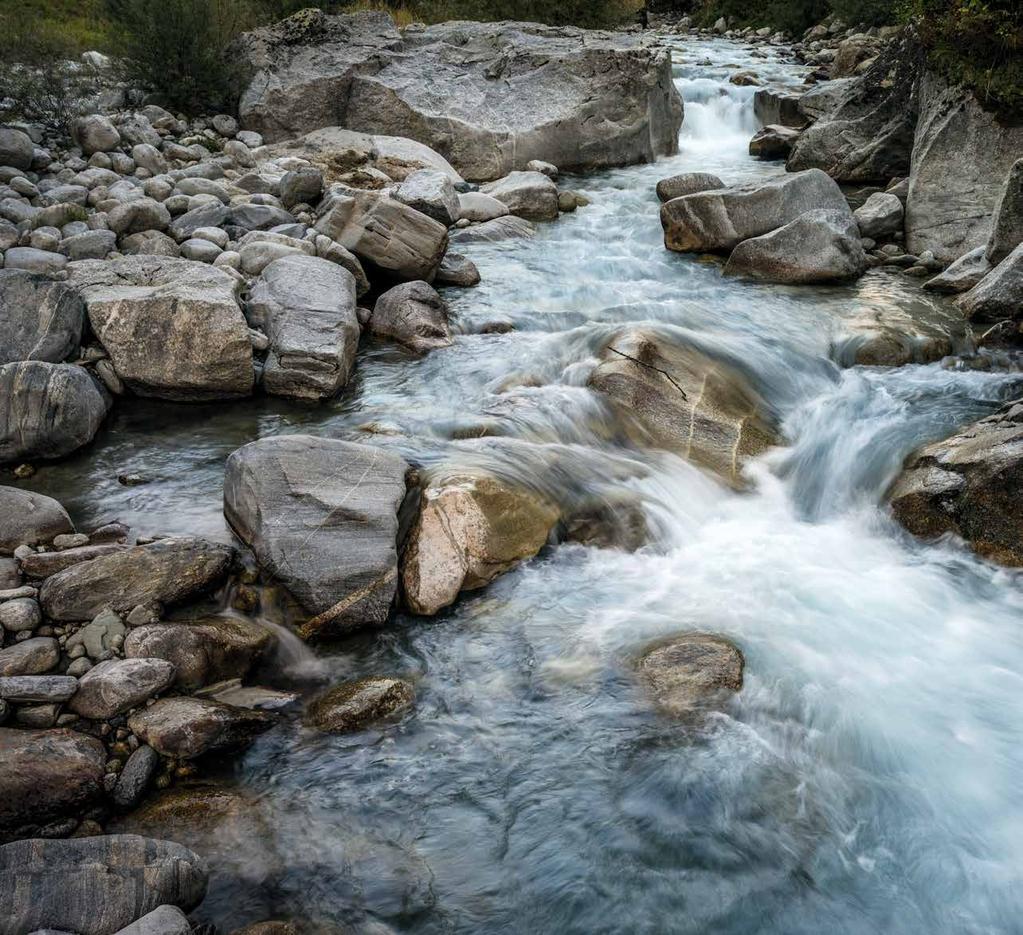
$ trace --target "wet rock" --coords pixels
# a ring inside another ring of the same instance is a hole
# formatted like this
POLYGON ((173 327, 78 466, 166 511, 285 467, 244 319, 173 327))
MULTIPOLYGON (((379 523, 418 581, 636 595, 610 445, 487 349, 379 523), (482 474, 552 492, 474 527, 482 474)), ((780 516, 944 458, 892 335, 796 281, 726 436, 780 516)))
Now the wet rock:
POLYGON ((964 428, 949 438, 926 446, 911 456, 889 494, 895 516, 913 535, 931 539, 949 532, 961 537, 979 554, 1003 565, 1023 566, 1023 522, 1017 509, 1021 488, 1020 464, 1023 459, 1023 402, 1017 401, 1006 404, 989 416, 964 428))
MULTIPOLYGON (((101 795, 107 752, 100 741, 77 732, 63 729, 41 731, 0 728, 0 839, 24 828, 30 833, 58 818, 77 814, 97 801, 101 795)), ((0 931, 4 931, 6 915, 0 911, 0 931)), ((4 899, 3 892, 11 893, 0 884, 0 906, 4 899)))
POLYGON ((497 242, 524 237, 531 237, 535 235, 536 230, 532 223, 525 219, 512 216, 505 216, 452 232, 449 240, 452 245, 461 245, 475 243, 497 242))
POLYGON ((1023 159, 1018 159, 1010 168, 1000 196, 995 208, 991 232, 986 249, 986 259, 993 264, 998 264, 1010 254, 1023 240, 1023 159))
POLYGON ((11 269, 0 271, 0 364, 28 360, 37 360, 60 363, 78 351, 84 321, 84 305, 75 291, 67 285, 36 274, 11 269))
POLYGON ((754 93, 754 114, 758 122, 762 125, 781 125, 798 129, 805 127, 807 121, 799 108, 799 95, 770 88, 761 88, 754 93))
POLYGON ((845 211, 827 210, 808 211, 784 226, 767 234, 745 240, 734 249, 724 267, 725 275, 740 275, 774 283, 805 284, 848 280, 858 278, 867 269, 867 262, 856 223, 847 209, 845 211))
POLYGON ((399 281, 432 279, 447 246, 448 236, 446 227, 415 209, 375 192, 342 189, 331 191, 318 208, 316 230, 340 244, 386 278, 399 281))
POLYGON ((986 247, 977 247, 948 266, 945 270, 923 284, 923 290, 941 293, 954 294, 965 292, 977 285, 992 269, 991 265, 986 256, 986 247))
POLYGON ((301 627, 302 636, 344 632, 362 626, 379 626, 386 622, 396 589, 398 509, 404 497, 407 465, 399 456, 381 449, 337 440, 298 435, 265 438, 238 449, 227 461, 224 492, 225 515, 239 537, 251 547, 263 569, 286 586, 313 617, 301 627))
POLYGON ((448 285, 462 287, 470 287, 478 284, 482 280, 475 264, 469 259, 461 254, 448 251, 437 270, 434 281, 436 285, 448 285))
POLYGON ((127 658, 157 658, 172 663, 176 671, 174 683, 182 691, 193 691, 203 686, 236 678, 245 678, 276 643, 271 632, 257 623, 240 617, 210 617, 191 621, 179 621, 142 626, 132 630, 125 640, 124 651, 127 658))
POLYGON ((38 603, 35 599, 26 597, 6 601, 0 605, 0 625, 9 632, 17 632, 33 630, 41 624, 41 614, 38 603))
POLYGON ((69 266, 71 280, 79 289, 85 301, 91 325, 110 357, 117 374, 126 385, 141 395, 172 399, 205 400, 250 394, 253 384, 252 351, 245 320, 235 297, 237 282, 231 275, 207 264, 166 257, 138 256, 112 261, 83 261, 69 266))
POLYGON ((468 179, 496 179, 537 159, 567 168, 594 168, 642 162, 676 152, 683 107, 671 79, 670 55, 636 35, 585 32, 523 23, 445 23, 401 34, 380 14, 330 15, 301 13, 301 22, 294 17, 248 35, 245 56, 256 72, 239 105, 242 121, 272 141, 339 124, 373 133, 415 137, 446 155, 468 179))
POLYGON ((738 648, 723 638, 711 634, 691 633, 671 638, 646 651, 638 662, 639 678, 651 695, 658 709, 671 716, 680 717, 719 701, 742 688, 743 681, 744 659, 738 648))
POLYGON ((958 299, 959 306, 971 321, 990 322, 1005 320, 1020 320, 1023 316, 1023 245, 1022 243, 976 285, 958 299))
POLYGON ((159 700, 131 716, 128 723, 129 729, 142 740, 163 755, 183 759, 191 759, 211 753, 233 752, 251 744, 257 736, 272 727, 275 721, 273 715, 263 712, 234 707, 205 699, 186 697, 171 697, 159 700))
POLYGON ((200 539, 183 538, 162 540, 75 565, 46 579, 40 593, 40 600, 46 615, 55 620, 89 620, 108 607, 118 612, 128 612, 137 605, 156 601, 166 606, 180 603, 208 592, 223 580, 231 563, 233 551, 230 547, 200 539))
POLYGON ((41 552, 25 557, 21 563, 22 572, 29 578, 39 579, 47 577, 73 565, 124 550, 126 546, 118 544, 101 544, 89 545, 57 552, 41 552))
POLYGON ((13 553, 14 549, 23 544, 36 545, 51 542, 55 536, 74 531, 74 527, 67 513, 58 501, 46 496, 16 487, 0 486, 0 555, 13 553))
POLYGON ((428 484, 422 494, 419 511, 402 558, 402 581, 406 603, 414 613, 430 615, 453 603, 461 592, 480 588, 523 561, 536 555, 546 543, 560 516, 558 508, 533 492, 509 484, 496 477, 479 473, 437 477, 428 484))
POLYGON ((700 192, 674 199, 662 205, 661 216, 665 245, 668 249, 682 252, 729 251, 743 241, 778 229, 808 211, 816 209, 831 209, 849 214, 849 209, 837 184, 820 170, 813 170, 786 175, 763 184, 753 184, 700 192))
POLYGON ((558 189, 554 182, 543 173, 531 171, 516 171, 483 187, 482 191, 506 205, 512 215, 534 221, 551 220, 558 218, 558 189))
POLYGON ((984 111, 967 89, 949 84, 937 75, 927 72, 920 81, 920 117, 917 125, 905 220, 906 249, 917 256, 929 249, 941 263, 948 263, 977 247, 986 245, 991 234, 993 213, 1003 193, 1007 176, 1023 150, 1023 127, 1011 127, 999 124, 994 115, 984 111))
POLYGON ((902 229, 904 212, 901 200, 892 193, 876 192, 867 198, 863 205, 854 211, 854 216, 862 236, 876 240, 884 240, 902 229))
POLYGON ((89 443, 96 434, 110 407, 110 397, 98 382, 84 369, 73 365, 28 361, 0 365, 0 398, 6 401, 0 409, 0 462, 60 458, 89 443))
POLYGON ((792 128, 780 125, 767 125, 756 132, 749 143, 749 155, 765 160, 782 159, 787 158, 800 135, 800 131, 792 128))
POLYGON ((24 840, 0 846, 0 934, 16 935, 41 929, 53 929, 85 935, 112 935, 161 906, 175 906, 188 912, 200 903, 206 891, 206 874, 199 856, 179 844, 131 835, 109 835, 58 840, 24 840))
POLYGON ((459 198, 449 175, 439 170, 424 169, 413 172, 403 181, 394 194, 395 198, 402 203, 422 213, 448 227, 460 218, 459 198))
POLYGON ((33 637, 14 644, 0 651, 0 677, 46 674, 56 666, 60 658, 60 653, 57 641, 50 637, 33 637))
POLYGON ((186 916, 177 907, 165 905, 153 910, 134 922, 118 931, 115 935, 191 935, 192 927, 186 916))
POLYGON ((163 691, 174 682, 175 666, 163 659, 149 658, 111 659, 96 664, 80 679, 77 692, 68 707, 73 712, 92 720, 105 720, 127 712, 163 691))
POLYGON ((121 618, 110 609, 104 609, 91 622, 77 630, 67 638, 65 649, 73 655, 78 647, 93 659, 103 658, 122 646, 127 630, 121 618))
POLYGON ((27 703, 61 703, 66 701, 77 692, 78 682, 76 678, 65 676, 37 676, 22 676, 0 677, 0 699, 10 702, 27 703))
POLYGON ((147 745, 141 745, 131 753, 119 774, 111 796, 115 805, 122 809, 134 808, 142 799, 159 764, 159 756, 153 748, 147 745))
POLYGON ((636 442, 673 451, 736 487, 741 486, 742 461, 766 450, 778 440, 777 431, 761 397, 744 374, 733 365, 710 357, 694 346, 648 329, 626 330, 607 343, 588 384, 609 399, 636 442))
POLYGON ((438 294, 428 283, 420 281, 401 284, 392 288, 378 298, 367 324, 368 331, 377 336, 392 339, 419 353, 425 353, 431 350, 448 346, 452 343, 447 306, 438 294))
POLYGON ((304 719, 305 725, 330 733, 344 733, 359 730, 375 722, 393 718, 407 711, 414 704, 414 690, 412 684, 400 679, 381 677, 370 677, 344 683, 329 690, 313 699, 308 705, 304 719))
POLYGON ((833 356, 841 366, 861 365, 897 367, 912 363, 925 364, 940 360, 954 351, 953 342, 948 330, 922 316, 904 313, 901 308, 886 307, 882 310, 867 311, 844 324, 842 337, 834 343, 833 356))

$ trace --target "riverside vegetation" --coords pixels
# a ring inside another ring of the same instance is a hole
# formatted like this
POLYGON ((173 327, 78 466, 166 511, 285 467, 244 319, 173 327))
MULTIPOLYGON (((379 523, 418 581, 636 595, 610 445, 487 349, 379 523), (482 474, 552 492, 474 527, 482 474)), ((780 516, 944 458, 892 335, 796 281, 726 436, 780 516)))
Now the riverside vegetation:
POLYGON ((1017 814, 1014 726, 1023 471, 1023 129, 1013 124, 1012 56, 982 69, 980 20, 1013 49, 1019 15, 994 3, 970 7, 971 69, 948 58, 950 6, 929 2, 910 26, 893 23, 879 5, 820 9, 796 36, 720 5, 691 9, 589 7, 583 30, 576 7, 508 6, 557 23, 444 21, 425 24, 377 10, 327 11, 271 4, 169 3, 107 4, 70 40, 39 29, 5 62, 0 140, 0 931, 0 935, 385 932, 802 931, 1009 931, 1018 913, 1018 843, 1002 832, 1017 814), (107 40, 68 61, 66 41, 107 40))

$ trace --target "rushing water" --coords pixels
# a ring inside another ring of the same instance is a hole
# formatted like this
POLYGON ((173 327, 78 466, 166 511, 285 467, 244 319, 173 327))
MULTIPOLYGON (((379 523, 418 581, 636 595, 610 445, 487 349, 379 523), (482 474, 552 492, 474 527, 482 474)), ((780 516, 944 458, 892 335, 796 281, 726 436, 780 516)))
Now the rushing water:
POLYGON ((885 513, 883 492, 910 450, 991 409, 1019 387, 1013 376, 929 366, 840 369, 832 358, 848 322, 868 311, 897 309, 950 321, 950 305, 924 297, 906 277, 873 271, 855 285, 827 288, 763 286, 721 278, 720 265, 663 250, 653 189, 656 179, 681 170, 710 170, 732 183, 783 171, 748 158, 752 89, 728 85, 729 66, 749 67, 777 82, 796 82, 799 68, 730 43, 704 42, 678 49, 677 82, 687 105, 678 157, 571 181, 593 204, 542 229, 536 239, 471 248, 484 282, 447 295, 461 335, 454 346, 415 360, 390 346, 365 349, 354 386, 336 403, 313 409, 264 399, 227 406, 125 405, 89 453, 39 473, 36 486, 61 496, 83 524, 116 515, 148 531, 227 534, 220 513, 222 462, 233 448, 259 435, 301 431, 391 443, 421 462, 468 459, 549 487, 559 496, 628 492, 642 499, 654 540, 636 554, 567 544, 554 548, 435 619, 400 618, 390 630, 333 647, 318 664, 333 678, 372 673, 406 674, 417 683, 417 710, 400 725, 348 737, 314 735, 290 723, 263 737, 236 770, 241 786, 260 798, 261 831, 240 845, 231 837, 201 915, 221 924, 288 916, 363 924, 377 920, 409 933, 998 933, 1019 931, 1023 897, 1023 600, 1015 576, 975 560, 955 543, 919 544, 903 534, 885 513), (615 328, 638 321, 684 334, 749 372, 784 427, 787 443, 752 466, 754 492, 737 495, 673 456, 617 447, 610 414, 584 385, 596 350, 615 328), (667 722, 651 711, 630 673, 635 654, 653 638, 691 629, 718 632, 738 642, 747 657, 746 684, 734 702, 699 728, 667 722), (149 485, 119 488, 119 472, 141 472, 149 485), (495 319, 515 325, 507 334, 480 334, 495 319))

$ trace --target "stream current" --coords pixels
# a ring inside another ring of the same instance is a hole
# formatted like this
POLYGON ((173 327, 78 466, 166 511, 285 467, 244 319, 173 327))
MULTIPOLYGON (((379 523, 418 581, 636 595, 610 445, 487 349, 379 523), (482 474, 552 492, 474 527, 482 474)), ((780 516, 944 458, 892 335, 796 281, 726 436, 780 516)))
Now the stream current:
POLYGON ((1009 933, 1023 928, 1023 597, 1017 577, 974 558, 957 543, 916 543, 886 512, 883 495, 906 454, 1019 394, 1019 377, 939 365, 842 369, 834 361, 848 321, 880 309, 951 321, 948 301, 929 298, 905 276, 875 270, 850 286, 788 288, 724 279, 718 263, 663 250, 654 184, 681 171, 711 171, 730 183, 770 177, 784 168, 748 157, 753 90, 726 81, 738 66, 778 83, 799 83, 802 70, 773 51, 710 40, 678 43, 674 75, 687 107, 678 157, 567 180, 593 203, 540 229, 535 239, 467 247, 483 276, 480 287, 446 292, 459 335, 453 346, 417 359, 382 344, 361 351, 356 378, 340 399, 314 409, 267 398, 210 407, 125 401, 90 450, 37 474, 32 485, 63 500, 82 528, 115 516, 145 531, 229 537, 220 511, 224 460, 236 447, 265 434, 305 432, 392 445, 420 464, 476 463, 563 496, 639 496, 652 535, 638 552, 560 544, 434 619, 399 617, 394 625, 297 661, 330 678, 399 673, 416 681, 417 710, 399 724, 350 736, 314 735, 291 722, 263 736, 235 766, 235 780, 259 805, 257 830, 226 832, 202 918, 231 928, 245 921, 297 917, 417 933, 596 935, 600 933, 1009 933), (636 322, 686 337, 749 374, 783 427, 786 443, 750 466, 753 491, 736 494, 673 455, 624 446, 607 407, 585 385, 597 351, 615 330, 636 322), (667 721, 652 710, 631 673, 636 654, 653 639, 687 630, 718 632, 739 644, 747 659, 744 690, 698 727, 667 721), (150 480, 145 486, 120 488, 115 475, 136 472, 150 480), (508 334, 478 333, 494 320, 512 324, 508 334))

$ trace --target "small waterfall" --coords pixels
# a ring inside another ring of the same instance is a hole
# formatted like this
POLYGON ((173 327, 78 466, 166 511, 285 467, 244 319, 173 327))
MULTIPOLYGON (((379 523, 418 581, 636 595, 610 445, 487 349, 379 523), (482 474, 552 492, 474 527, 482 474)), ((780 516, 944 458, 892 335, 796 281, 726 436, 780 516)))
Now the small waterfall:
POLYGON ((701 77, 679 77, 675 83, 685 103, 685 117, 681 135, 681 144, 686 151, 695 154, 707 154, 719 157, 729 155, 746 156, 750 137, 757 131, 758 124, 753 111, 753 96, 756 88, 735 86, 724 79, 701 77))

